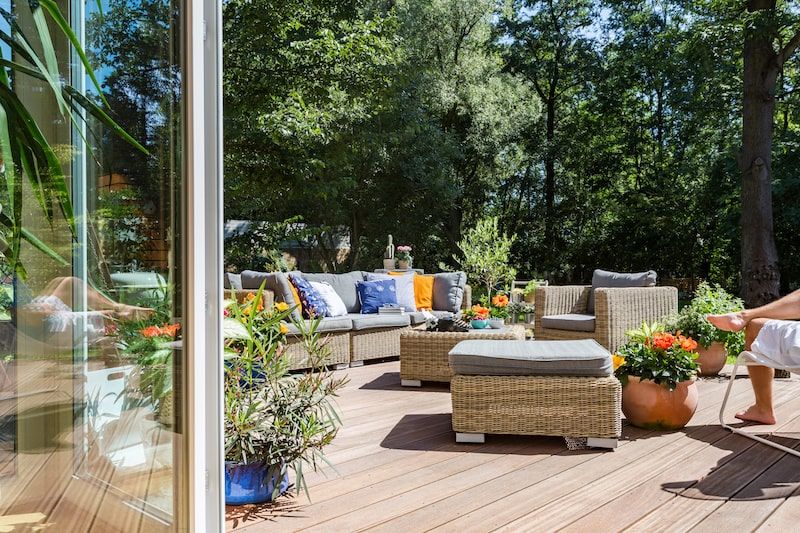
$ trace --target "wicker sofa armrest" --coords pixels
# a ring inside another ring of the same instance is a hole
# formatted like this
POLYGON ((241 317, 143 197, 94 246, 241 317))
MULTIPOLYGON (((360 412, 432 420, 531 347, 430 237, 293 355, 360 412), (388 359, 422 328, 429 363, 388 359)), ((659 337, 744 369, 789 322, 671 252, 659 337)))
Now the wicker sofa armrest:
MULTIPOLYGON (((243 290, 229 289, 225 291, 225 297, 232 300, 234 299, 240 303, 244 301, 248 294, 257 294, 257 289, 245 289, 243 290)), ((273 291, 265 289, 262 292, 262 299, 264 307, 267 309, 271 308, 275 302, 275 295, 273 291)))
POLYGON ((592 287, 583 285, 561 286, 548 286, 537 287, 535 294, 535 322, 540 323, 541 317, 555 315, 571 313, 585 313, 587 305, 589 292, 592 287))
POLYGON ((461 309, 469 309, 472 305, 472 295, 471 286, 467 283, 464 288, 461 309))
POLYGON ((666 317, 677 312, 678 308, 678 292, 676 287, 639 287, 635 288, 599 288, 595 290, 595 305, 596 323, 595 334, 599 341, 613 351, 625 343, 625 332, 640 327, 643 322, 651 323, 662 320, 666 317))

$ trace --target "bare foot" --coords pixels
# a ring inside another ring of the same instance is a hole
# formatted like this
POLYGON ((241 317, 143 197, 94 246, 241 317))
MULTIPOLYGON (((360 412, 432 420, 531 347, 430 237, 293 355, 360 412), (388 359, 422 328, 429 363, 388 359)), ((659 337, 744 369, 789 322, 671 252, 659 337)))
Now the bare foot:
POLYGON ((755 405, 753 405, 746 410, 738 413, 734 416, 738 419, 748 422, 753 422, 768 425, 772 425, 777 422, 771 409, 767 411, 762 409, 755 405))
POLYGON ((730 313, 718 315, 707 315, 707 319, 712 325, 721 330, 726 331, 737 332, 742 330, 746 327, 747 323, 741 312, 736 312, 734 313, 730 313))

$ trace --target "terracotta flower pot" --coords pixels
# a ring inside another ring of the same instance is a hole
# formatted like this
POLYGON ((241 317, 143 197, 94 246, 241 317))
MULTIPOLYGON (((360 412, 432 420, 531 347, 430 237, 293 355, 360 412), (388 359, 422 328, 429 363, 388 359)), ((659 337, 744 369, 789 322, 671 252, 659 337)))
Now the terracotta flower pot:
POLYGON ((524 295, 524 301, 527 303, 535 303, 535 291, 524 295))
POLYGON ((713 342, 708 348, 704 348, 698 345, 697 351, 699 355, 697 361, 700 366, 699 373, 700 376, 716 376, 725 364, 727 353, 724 343, 720 342, 713 342))
POLYGON ((671 430, 683 428, 693 416, 698 404, 698 393, 697 386, 694 380, 689 380, 679 383, 675 390, 671 391, 666 387, 649 380, 642 380, 635 376, 629 376, 627 384, 623 387, 622 404, 622 410, 628 420, 632 425, 646 429, 665 430, 671 430))

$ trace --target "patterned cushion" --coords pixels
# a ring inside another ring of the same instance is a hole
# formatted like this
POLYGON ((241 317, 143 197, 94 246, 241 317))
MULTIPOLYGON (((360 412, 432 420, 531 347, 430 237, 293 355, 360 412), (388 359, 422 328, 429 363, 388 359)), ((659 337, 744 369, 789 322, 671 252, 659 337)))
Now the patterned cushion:
POLYGON ((329 312, 322 296, 312 287, 310 283, 298 275, 293 274, 289 274, 288 278, 297 290, 301 300, 303 315, 306 318, 322 317, 327 316, 329 312))
POLYGON ((385 304, 397 304, 396 287, 394 279, 386 279, 388 280, 361 281, 357 283, 356 288, 359 297, 361 308, 361 314, 369 314, 378 313, 378 309, 385 304))

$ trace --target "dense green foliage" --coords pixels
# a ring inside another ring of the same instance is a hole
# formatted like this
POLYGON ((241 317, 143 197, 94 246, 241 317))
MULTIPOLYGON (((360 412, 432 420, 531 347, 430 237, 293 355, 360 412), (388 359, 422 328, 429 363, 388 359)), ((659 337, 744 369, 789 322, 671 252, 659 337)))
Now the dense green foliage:
MULTIPOLYGON (((741 140, 742 34, 747 18, 742 2, 594 0, 348 0, 333 3, 320 1, 226 0, 225 17, 226 218, 277 222, 300 215, 316 257, 300 267, 333 270, 378 267, 388 232, 399 242, 414 245, 415 266, 432 269, 441 261, 450 263, 464 232, 487 215, 499 217, 502 232, 518 235, 511 254, 522 278, 540 276, 555 280, 586 281, 595 267, 622 270, 656 269, 661 277, 701 277, 737 291, 740 271, 740 175, 736 160, 741 140), (337 254, 334 244, 342 239, 350 243, 350 254, 337 254)), ((773 165, 776 236, 784 289, 800 284, 797 198, 800 194, 799 120, 795 85, 800 73, 795 59, 786 63, 779 81, 773 165)), ((798 15, 782 8, 781 28, 797 27, 798 15)))
POLYGON ((682 308, 677 316, 671 318, 668 322, 668 326, 671 331, 679 332, 697 341, 701 347, 708 348, 713 342, 721 342, 725 344, 729 354, 738 354, 744 349, 744 332, 727 332, 719 329, 710 324, 706 318, 710 314, 722 314, 744 310, 744 303, 740 298, 736 298, 719 286, 713 286, 704 282, 699 285, 690 303, 682 308))

